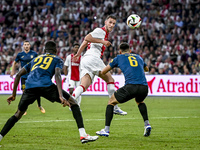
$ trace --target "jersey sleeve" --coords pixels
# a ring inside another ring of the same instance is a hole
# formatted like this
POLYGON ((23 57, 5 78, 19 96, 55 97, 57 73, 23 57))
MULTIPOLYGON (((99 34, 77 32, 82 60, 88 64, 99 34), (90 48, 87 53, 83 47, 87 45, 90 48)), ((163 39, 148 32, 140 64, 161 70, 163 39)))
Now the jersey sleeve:
POLYGON ((60 58, 59 58, 56 64, 55 68, 59 68, 62 69, 63 68, 63 64, 64 64, 62 59, 60 58))
POLYGON ((20 54, 18 53, 15 59, 15 62, 19 62, 20 60, 20 54))
POLYGON ((118 65, 118 57, 114 57, 116 58, 112 59, 109 65, 111 66, 111 68, 117 67, 118 65))
POLYGON ((93 38, 97 38, 101 39, 105 37, 105 32, 104 34, 105 30, 104 32, 101 28, 97 28, 90 33, 91 34, 93 38))
POLYGON ((65 61, 64 66, 69 66, 70 59, 70 55, 68 55, 65 61))

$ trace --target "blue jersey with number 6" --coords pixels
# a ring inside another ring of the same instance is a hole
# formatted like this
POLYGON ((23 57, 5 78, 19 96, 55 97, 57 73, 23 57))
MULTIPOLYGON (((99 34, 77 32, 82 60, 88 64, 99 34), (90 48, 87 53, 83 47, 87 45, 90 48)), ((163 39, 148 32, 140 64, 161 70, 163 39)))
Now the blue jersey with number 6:
POLYGON ((136 54, 132 54, 126 53, 127 54, 123 54, 119 55, 113 59, 109 65, 112 67, 110 68, 119 67, 121 69, 125 77, 125 85, 128 84, 136 84, 147 85, 146 76, 145 78, 144 68, 146 65, 143 60, 140 56, 136 54))
POLYGON ((39 56, 34 59, 28 64, 23 67, 26 69, 29 74, 27 78, 25 86, 26 86, 26 90, 27 89, 38 87, 47 87, 52 85, 53 83, 51 79, 55 73, 55 68, 59 68, 62 69, 63 65, 63 60, 57 56, 53 54, 45 53, 47 54, 41 55, 39 56))

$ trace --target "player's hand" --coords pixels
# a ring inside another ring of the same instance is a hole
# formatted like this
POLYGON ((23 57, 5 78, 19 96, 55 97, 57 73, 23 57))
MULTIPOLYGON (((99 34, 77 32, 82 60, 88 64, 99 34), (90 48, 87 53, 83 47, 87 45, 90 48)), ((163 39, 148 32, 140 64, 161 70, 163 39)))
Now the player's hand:
POLYGON ((67 106, 71 107, 70 103, 63 97, 60 97, 61 103, 63 106, 63 107, 67 106))
POLYGON ((12 96, 8 97, 7 101, 10 106, 11 102, 15 100, 15 96, 11 95, 12 96))
POLYGON ((112 42, 107 41, 103 41, 102 44, 103 44, 107 47, 113 44, 110 43, 112 42))
POLYGON ((78 60, 80 56, 79 54, 75 54, 72 59, 72 60, 77 61, 78 61, 78 60))

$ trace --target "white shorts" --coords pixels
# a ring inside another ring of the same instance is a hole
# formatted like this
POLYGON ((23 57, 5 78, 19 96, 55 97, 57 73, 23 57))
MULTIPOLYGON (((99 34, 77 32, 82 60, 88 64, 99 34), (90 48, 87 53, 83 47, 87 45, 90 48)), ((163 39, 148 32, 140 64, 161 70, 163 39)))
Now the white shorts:
POLYGON ((80 85, 80 81, 76 81, 69 79, 68 78, 68 83, 69 87, 67 88, 74 88, 79 86, 80 85))
POLYGON ((82 78, 85 74, 89 74, 92 80, 93 83, 93 80, 95 76, 95 75, 99 76, 99 71, 100 71, 105 67, 106 67, 104 63, 101 58, 96 57, 89 55, 87 55, 83 57, 81 61, 81 69, 80 78, 82 78))

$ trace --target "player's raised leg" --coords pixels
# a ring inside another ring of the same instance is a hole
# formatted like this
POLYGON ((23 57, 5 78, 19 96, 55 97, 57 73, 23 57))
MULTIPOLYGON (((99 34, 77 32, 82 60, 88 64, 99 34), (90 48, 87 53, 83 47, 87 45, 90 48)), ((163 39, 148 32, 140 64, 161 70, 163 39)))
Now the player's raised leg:
POLYGON ((75 99, 76 99, 84 92, 86 92, 84 91, 88 89, 87 88, 91 85, 92 81, 92 80, 89 74, 85 74, 81 79, 81 83, 74 91, 72 95, 74 98, 75 99))

